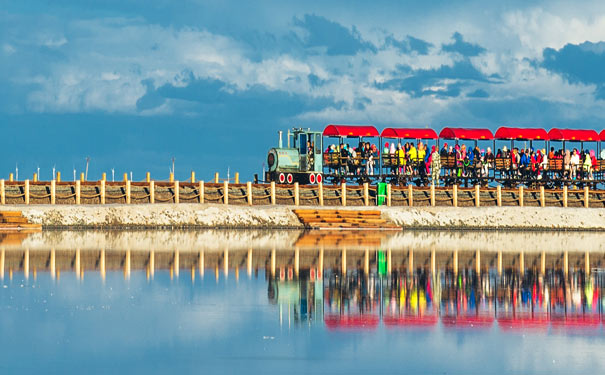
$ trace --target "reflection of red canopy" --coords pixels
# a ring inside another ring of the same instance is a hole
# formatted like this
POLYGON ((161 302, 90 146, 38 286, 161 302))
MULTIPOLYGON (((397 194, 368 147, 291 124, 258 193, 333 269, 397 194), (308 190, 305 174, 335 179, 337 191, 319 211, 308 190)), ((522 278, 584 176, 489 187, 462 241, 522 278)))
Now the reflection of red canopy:
POLYGON ((408 315, 404 315, 400 316, 387 316, 383 318, 383 321, 386 326, 407 326, 424 327, 436 325, 438 321, 438 317, 435 315, 426 315, 422 316, 408 315))
POLYGON ((605 141, 605 129, 601 131, 600 135, 600 139, 603 141, 605 141))
POLYGON ((564 317, 559 317, 551 319, 551 323, 553 327, 578 328, 591 328, 596 327, 600 325, 600 317, 595 314, 593 315, 577 315, 579 316, 568 315, 564 317))
POLYGON ((495 139, 506 139, 513 140, 511 139, 530 140, 548 140, 548 133, 544 129, 536 128, 524 128, 504 127, 500 127, 495 134, 495 139))
POLYGON ((379 317, 376 315, 363 314, 365 315, 325 315, 324 318, 325 325, 330 329, 374 329, 378 326, 379 322, 379 317))
POLYGON ((439 137, 446 139, 457 139, 480 140, 490 140, 494 138, 490 130, 486 129, 464 128, 454 128, 446 127, 440 132, 439 137))
POLYGON ((334 137, 378 137, 379 134, 376 128, 370 125, 328 125, 323 132, 323 136, 334 137))
POLYGON ((391 138, 412 139, 438 139, 437 133, 431 129, 418 128, 386 128, 381 132, 381 137, 391 138))
POLYGON ((499 316, 497 319, 498 324, 501 329, 547 329, 549 325, 550 320, 547 315, 543 314, 532 315, 528 313, 522 314, 517 313, 515 316, 499 316))
POLYGON ((489 328, 493 323, 495 319, 491 316, 487 316, 477 315, 475 316, 446 316, 442 317, 441 321, 444 326, 454 328, 458 327, 462 328, 466 327, 475 328, 489 328))
POLYGON ((554 128, 549 131, 548 135, 550 140, 555 140, 578 141, 599 141, 599 136, 596 131, 592 130, 584 129, 562 129, 554 128))

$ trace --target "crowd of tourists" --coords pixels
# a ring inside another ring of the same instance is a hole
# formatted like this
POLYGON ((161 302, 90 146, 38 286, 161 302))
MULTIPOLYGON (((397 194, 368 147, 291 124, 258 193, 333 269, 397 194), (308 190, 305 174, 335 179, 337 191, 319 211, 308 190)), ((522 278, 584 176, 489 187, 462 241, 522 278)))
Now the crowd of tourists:
MULTIPOLYGON (((574 180, 578 179, 589 180, 594 179, 594 172, 598 170, 599 160, 605 160, 605 149, 597 156, 594 150, 556 150, 552 146, 549 152, 545 149, 515 148, 509 149, 505 146, 494 153, 491 148, 468 147, 464 144, 449 145, 446 143, 439 149, 419 141, 402 143, 386 142, 382 151, 382 166, 389 175, 417 178, 430 179, 437 185, 442 176, 452 178, 486 178, 490 176, 490 170, 497 170, 503 177, 521 179, 543 179, 547 172, 557 175, 552 177, 574 180)), ((378 164, 379 156, 377 145, 362 141, 357 147, 352 147, 347 144, 331 145, 325 150, 326 159, 332 168, 339 169, 341 174, 356 176, 373 176, 378 164)))

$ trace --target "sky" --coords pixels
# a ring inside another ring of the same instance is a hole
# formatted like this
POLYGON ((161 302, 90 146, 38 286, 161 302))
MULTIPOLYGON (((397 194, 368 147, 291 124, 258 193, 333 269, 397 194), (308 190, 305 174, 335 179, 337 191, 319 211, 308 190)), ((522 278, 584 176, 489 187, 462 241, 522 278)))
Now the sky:
POLYGON ((216 170, 222 177, 239 171, 243 181, 262 171, 268 149, 277 145, 277 131, 299 126, 321 130, 328 124, 373 124, 379 129, 390 126, 441 128, 445 126, 480 127, 518 126, 561 127, 603 129, 605 110, 605 4, 601 1, 566 2, 556 1, 430 1, 276 1, 193 0, 19 1, 0 0, 0 126, 4 145, 0 160, 0 178, 18 169, 20 179, 29 178, 40 168, 40 179, 50 179, 53 167, 71 179, 73 170, 83 172, 89 156, 89 179, 98 179, 102 174, 132 172, 134 181, 144 179, 146 170, 159 180, 167 178, 174 157, 176 179, 186 180, 193 169, 199 179, 210 180, 216 170))

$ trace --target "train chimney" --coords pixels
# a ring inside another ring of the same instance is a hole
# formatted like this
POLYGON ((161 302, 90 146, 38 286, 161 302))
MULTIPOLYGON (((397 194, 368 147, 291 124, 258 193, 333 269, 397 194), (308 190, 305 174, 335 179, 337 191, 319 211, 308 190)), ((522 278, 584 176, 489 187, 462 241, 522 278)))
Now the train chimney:
POLYGON ((278 131, 279 138, 278 143, 278 148, 283 148, 283 131, 279 130, 281 131, 278 131))

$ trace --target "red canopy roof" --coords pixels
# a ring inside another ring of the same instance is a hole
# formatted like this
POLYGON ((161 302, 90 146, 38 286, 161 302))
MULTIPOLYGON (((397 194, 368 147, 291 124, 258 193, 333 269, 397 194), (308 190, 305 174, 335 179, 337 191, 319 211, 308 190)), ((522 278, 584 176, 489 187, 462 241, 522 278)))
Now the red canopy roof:
POLYGON ((334 137, 378 137, 379 134, 375 127, 370 125, 334 125, 330 124, 324 129, 323 136, 334 137))
POLYGON ((604 141, 605 141, 605 129, 601 131, 600 135, 600 139, 604 141))
POLYGON ((428 128, 386 128, 381 132, 381 137, 391 138, 412 139, 438 139, 437 133, 433 130, 428 128))
POLYGON ((500 127, 495 134, 495 139, 505 139, 536 140, 549 140, 548 133, 544 129, 538 128, 526 128, 504 127, 500 127))
POLYGON ((457 139, 480 140, 490 140, 494 138, 490 130, 486 129, 466 128, 454 128, 446 127, 440 132, 439 137, 446 139, 457 139))
POLYGON ((562 129, 554 128, 549 131, 548 135, 550 140, 555 140, 578 141, 599 141, 599 136, 596 131, 592 130, 584 129, 562 129))

